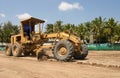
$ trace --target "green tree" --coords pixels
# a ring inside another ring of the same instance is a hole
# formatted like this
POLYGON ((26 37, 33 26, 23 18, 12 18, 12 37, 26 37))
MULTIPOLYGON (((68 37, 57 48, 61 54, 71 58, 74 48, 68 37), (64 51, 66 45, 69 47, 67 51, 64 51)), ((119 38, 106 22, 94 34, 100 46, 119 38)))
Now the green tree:
POLYGON ((59 32, 63 31, 62 28, 62 23, 64 22, 60 21, 56 21, 53 26, 53 32, 59 32))
POLYGON ((0 27, 0 42, 3 42, 3 34, 2 27, 3 27, 1 22, 0 27))
POLYGON ((108 35, 108 40, 109 42, 113 42, 115 40, 113 40, 116 30, 115 30, 117 26, 118 21, 117 23, 113 18, 109 18, 107 22, 106 20, 104 32, 106 35, 107 37, 108 35))
POLYGON ((53 33, 53 24, 47 24, 46 27, 46 32, 44 33, 53 33))
POLYGON ((93 19, 91 23, 92 23, 94 30, 93 29, 94 36, 94 40, 95 38, 97 43, 100 42, 98 43, 102 42, 102 36, 103 38, 102 32, 103 34, 102 30, 103 32, 104 22, 106 20, 101 18, 103 17, 98 17, 100 18, 95 18, 94 21, 93 19))
POLYGON ((63 25, 63 29, 62 27, 63 31, 69 30, 71 34, 76 34, 76 28, 74 24, 72 24, 68 23, 68 24, 63 25))
POLYGON ((119 38, 120 36, 120 24, 116 24, 118 25, 114 28, 115 32, 114 30, 114 35, 118 35, 119 38))
POLYGON ((10 42, 10 39, 11 35, 18 34, 19 32, 19 27, 16 25, 11 25, 13 24, 9 21, 5 23, 4 22, 3 29, 3 37, 4 37, 3 41, 6 42, 10 42))
POLYGON ((85 30, 86 34, 85 33, 86 37, 87 42, 93 43, 94 42, 93 38, 93 34, 94 28, 92 24, 90 23, 92 22, 88 22, 84 23, 84 24, 86 31, 85 30), (91 37, 92 37, 92 38, 91 39, 91 37))
POLYGON ((111 41, 113 42, 119 39, 120 37, 120 25, 117 21, 116 22, 114 18, 109 18, 107 21, 106 18, 99 17, 97 18, 96 18, 90 21, 91 22, 80 23, 80 24, 76 26, 73 24, 67 23, 69 24, 61 24, 64 22, 60 21, 57 21, 53 24, 49 25, 48 23, 46 30, 47 33, 54 32, 62 32, 67 30, 71 31, 72 34, 75 34, 79 37, 81 37, 81 39, 85 39, 89 42, 93 42, 92 43, 96 41, 96 43, 102 43, 111 42, 111 41))
POLYGON ((79 24, 76 29, 77 35, 78 36, 82 39, 84 39, 86 35, 86 29, 84 25, 83 24, 79 24))

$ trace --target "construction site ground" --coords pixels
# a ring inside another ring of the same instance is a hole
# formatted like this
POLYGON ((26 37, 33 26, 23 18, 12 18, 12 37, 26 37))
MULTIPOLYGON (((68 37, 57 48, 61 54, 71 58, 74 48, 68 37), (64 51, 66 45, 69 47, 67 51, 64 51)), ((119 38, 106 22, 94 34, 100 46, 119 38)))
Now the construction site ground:
MULTIPOLYGON (((21 57, 5 56, 4 52, 0 52, 0 78, 120 78, 120 51, 89 51, 89 54, 85 60, 74 60, 70 62, 66 62, 56 61, 56 60, 52 58, 45 60, 41 60, 39 61, 35 58, 37 57, 30 57, 32 56, 26 57, 21 57)), ((52 56, 51 52, 46 53, 51 56, 52 56)))

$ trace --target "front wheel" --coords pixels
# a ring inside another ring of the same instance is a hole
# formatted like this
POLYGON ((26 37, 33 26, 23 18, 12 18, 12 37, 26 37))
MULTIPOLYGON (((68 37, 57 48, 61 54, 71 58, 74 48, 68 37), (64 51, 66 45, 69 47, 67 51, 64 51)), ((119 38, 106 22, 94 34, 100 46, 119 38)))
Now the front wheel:
POLYGON ((73 45, 70 41, 65 40, 61 40, 63 41, 60 41, 55 45, 53 53, 54 57, 58 60, 63 61, 68 61, 72 58, 74 50, 74 46, 73 45))

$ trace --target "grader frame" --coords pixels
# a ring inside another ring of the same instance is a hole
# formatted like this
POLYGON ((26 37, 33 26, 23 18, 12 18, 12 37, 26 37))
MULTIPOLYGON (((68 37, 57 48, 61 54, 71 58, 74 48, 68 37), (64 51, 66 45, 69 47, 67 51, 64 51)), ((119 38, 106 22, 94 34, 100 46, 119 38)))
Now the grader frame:
POLYGON ((18 57, 22 55, 23 53, 26 57, 26 55, 30 55, 30 53, 32 54, 36 54, 38 59, 41 57, 41 53, 43 50, 44 49, 51 49, 53 50, 53 54, 56 59, 58 60, 65 61, 69 61, 73 56, 76 59, 83 59, 87 56, 88 52, 88 50, 85 44, 83 44, 83 43, 80 39, 80 38, 76 36, 71 34, 72 33, 64 32, 52 33, 48 34, 42 33, 40 27, 41 29, 41 24, 42 24, 46 21, 42 20, 32 17, 29 18, 24 20, 23 20, 19 23, 21 23, 20 28, 20 34, 11 36, 11 45, 9 45, 7 46, 5 51, 6 55, 10 56, 12 55, 16 57, 18 57), (35 26, 38 25, 38 32, 35 32, 35 26), (47 42, 51 42, 51 45, 44 45, 44 43, 49 43, 47 42), (53 41, 50 41, 51 40, 53 41))

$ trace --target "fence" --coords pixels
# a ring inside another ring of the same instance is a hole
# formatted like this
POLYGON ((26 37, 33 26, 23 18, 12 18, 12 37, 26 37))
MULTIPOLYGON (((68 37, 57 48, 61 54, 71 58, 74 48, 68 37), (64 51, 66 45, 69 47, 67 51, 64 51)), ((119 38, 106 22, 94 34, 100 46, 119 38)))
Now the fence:
POLYGON ((6 47, 4 47, 8 44, 6 43, 0 43, 0 51, 2 51, 6 49, 6 47))
MULTIPOLYGON (((116 43, 112 44, 108 43, 103 43, 105 44, 87 44, 89 50, 120 50, 120 43, 116 43)), ((0 46, 0 50, 3 50, 1 51, 5 50, 6 47, 4 46, 0 46)))
POLYGON ((4 46, 0 46, 0 51, 4 51, 6 47, 4 46))
POLYGON ((112 43, 114 44, 110 43, 112 44, 108 43, 103 43, 105 44, 89 44, 87 45, 89 50, 120 50, 120 43, 112 43))

